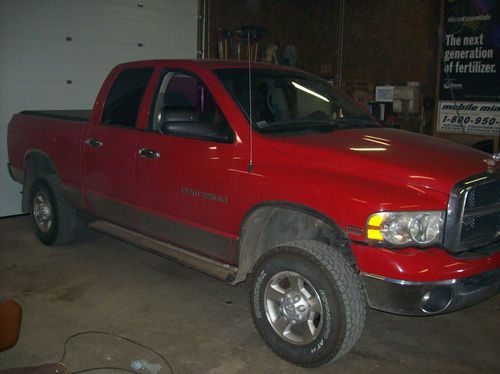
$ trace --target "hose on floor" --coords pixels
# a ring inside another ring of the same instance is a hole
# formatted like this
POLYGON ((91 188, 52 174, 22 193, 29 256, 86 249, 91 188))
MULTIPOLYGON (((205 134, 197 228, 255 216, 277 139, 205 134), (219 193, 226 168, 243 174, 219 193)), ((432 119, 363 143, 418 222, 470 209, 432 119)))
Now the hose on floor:
MULTIPOLYGON (((172 374, 176 374, 168 360, 161 354, 155 350, 147 346, 127 337, 116 334, 111 333, 104 331, 85 331, 74 334, 67 338, 64 344, 64 350, 59 362, 63 363, 64 359, 65 359, 69 342, 75 338, 84 335, 104 335, 123 340, 134 345, 138 346, 151 352, 160 358, 167 366, 172 374)), ((77 371, 72 371, 71 374, 76 374, 86 372, 101 370, 118 370, 126 372, 138 374, 138 372, 128 368, 112 367, 108 366, 102 367, 97 367, 85 369, 77 371)))

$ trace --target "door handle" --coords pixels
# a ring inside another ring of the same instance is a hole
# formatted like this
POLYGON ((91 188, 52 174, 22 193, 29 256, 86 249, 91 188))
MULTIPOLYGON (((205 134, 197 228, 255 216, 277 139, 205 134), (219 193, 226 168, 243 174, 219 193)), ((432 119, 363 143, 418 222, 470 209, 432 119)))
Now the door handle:
POLYGON ((103 144, 103 142, 97 139, 93 138, 88 138, 87 140, 86 138, 85 144, 89 145, 90 147, 97 148, 101 147, 103 144))
POLYGON ((160 153, 154 150, 145 148, 141 148, 138 152, 141 157, 146 158, 152 159, 156 159, 160 158, 160 153))

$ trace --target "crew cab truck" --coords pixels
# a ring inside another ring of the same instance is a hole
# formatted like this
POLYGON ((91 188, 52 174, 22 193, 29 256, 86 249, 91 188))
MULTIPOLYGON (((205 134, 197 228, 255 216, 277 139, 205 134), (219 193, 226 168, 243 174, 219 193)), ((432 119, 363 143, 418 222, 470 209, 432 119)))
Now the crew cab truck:
POLYGON ((252 317, 262 338, 279 356, 300 366, 315 367, 337 360, 354 346, 363 331, 366 306, 392 313, 419 316, 448 312, 470 306, 498 293, 500 285, 500 158, 443 140, 383 127, 349 98, 318 77, 299 70, 265 64, 222 61, 158 60, 121 64, 111 71, 98 95, 92 111, 25 111, 14 116, 8 127, 9 166, 12 177, 23 185, 22 210, 30 213, 34 232, 46 245, 63 245, 74 239, 84 217, 89 227, 143 247, 235 284, 249 277, 251 283, 249 299, 252 317))

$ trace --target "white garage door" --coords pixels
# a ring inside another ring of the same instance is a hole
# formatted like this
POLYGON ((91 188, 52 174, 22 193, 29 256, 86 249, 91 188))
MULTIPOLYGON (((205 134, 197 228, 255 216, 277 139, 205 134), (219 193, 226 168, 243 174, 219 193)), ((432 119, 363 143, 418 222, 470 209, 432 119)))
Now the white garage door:
POLYGON ((6 137, 8 122, 13 114, 27 109, 90 109, 100 86, 108 71, 116 64, 133 60, 157 58, 196 58, 198 0, 39 0, 0 0, 0 217, 20 213, 20 185, 12 181, 8 174, 6 137))

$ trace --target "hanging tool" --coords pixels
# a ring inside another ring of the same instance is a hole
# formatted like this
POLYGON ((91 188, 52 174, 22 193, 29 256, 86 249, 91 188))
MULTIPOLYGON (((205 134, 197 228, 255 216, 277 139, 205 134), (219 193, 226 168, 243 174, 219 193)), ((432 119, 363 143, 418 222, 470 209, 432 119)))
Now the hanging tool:
POLYGON ((225 29, 221 31, 223 31, 224 45, 224 59, 228 59, 230 54, 230 50, 232 50, 231 43, 232 45, 231 40, 232 34, 229 30, 225 30, 225 29))
POLYGON ((233 58, 235 58, 238 60, 240 60, 241 56, 241 44, 242 32, 241 30, 237 30, 235 34, 236 44, 236 56, 233 56, 233 58))
POLYGON ((259 41, 268 33, 267 29, 261 26, 255 25, 242 25, 240 29, 242 37, 246 40, 250 42, 250 47, 248 53, 248 58, 257 61, 258 57, 258 49, 259 41))

